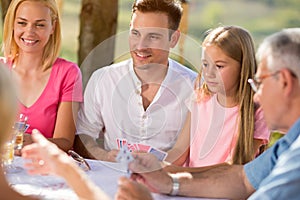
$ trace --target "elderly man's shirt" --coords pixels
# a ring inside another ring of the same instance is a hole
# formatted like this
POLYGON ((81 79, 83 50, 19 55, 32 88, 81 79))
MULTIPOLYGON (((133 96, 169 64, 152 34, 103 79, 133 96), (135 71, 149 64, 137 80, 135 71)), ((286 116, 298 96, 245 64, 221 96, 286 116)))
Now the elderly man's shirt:
MULTIPOLYGON (((267 177, 272 173, 276 173, 271 171, 273 170, 275 171, 274 167, 277 165, 283 165, 278 163, 280 163, 280 162, 281 157, 285 157, 289 151, 289 149, 291 146, 299 136, 300 132, 300 119, 298 119, 298 120, 291 128, 286 135, 279 140, 269 149, 257 158, 244 166, 244 169, 247 177, 252 186, 257 190, 262 186, 266 184, 266 183, 262 182, 266 179, 267 183, 268 181, 267 177)), ((289 167, 294 168, 291 166, 286 166, 284 167, 289 167)), ((294 176, 291 173, 290 176, 294 176)), ((278 171, 278 169, 275 170, 278 171)), ((288 177, 285 178, 288 179, 288 177)))
POLYGON ((299 190, 300 182, 300 136, 298 136, 297 140, 292 144, 290 148, 279 157, 278 161, 273 170, 267 178, 263 180, 258 189, 250 198, 251 200, 258 199, 295 199, 295 200, 300 198, 300 188, 299 190))

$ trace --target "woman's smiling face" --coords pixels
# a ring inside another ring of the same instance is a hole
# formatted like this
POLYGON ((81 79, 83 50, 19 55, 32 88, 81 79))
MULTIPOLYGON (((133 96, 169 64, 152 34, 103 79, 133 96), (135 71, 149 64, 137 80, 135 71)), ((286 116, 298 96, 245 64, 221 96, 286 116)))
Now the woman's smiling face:
POLYGON ((19 48, 19 53, 25 52, 29 53, 38 52, 43 52, 44 48, 48 41, 50 36, 54 30, 54 25, 50 16, 51 12, 49 8, 39 2, 29 1, 23 1, 18 7, 15 18, 14 23, 14 39, 19 48))

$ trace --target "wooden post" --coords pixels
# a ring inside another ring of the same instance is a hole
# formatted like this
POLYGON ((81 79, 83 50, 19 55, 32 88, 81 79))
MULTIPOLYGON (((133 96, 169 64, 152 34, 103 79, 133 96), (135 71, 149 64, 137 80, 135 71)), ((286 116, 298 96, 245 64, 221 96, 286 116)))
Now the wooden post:
POLYGON ((11 0, 1 0, 2 15, 2 22, 4 22, 4 19, 7 12, 7 10, 10 4, 11 0))
POLYGON ((182 34, 179 41, 179 51, 180 55, 179 62, 182 64, 184 64, 184 49, 185 35, 187 34, 188 30, 188 18, 189 8, 189 4, 188 0, 181 0, 181 4, 183 9, 183 13, 179 27, 179 29, 182 34))
POLYGON ((91 74, 97 69, 104 66, 108 65, 112 63, 114 59, 115 38, 111 36, 115 36, 117 28, 118 8, 118 0, 81 0, 82 4, 80 16, 80 29, 79 42, 78 59, 78 63, 81 68, 83 76, 83 82, 84 86, 85 86, 91 74))

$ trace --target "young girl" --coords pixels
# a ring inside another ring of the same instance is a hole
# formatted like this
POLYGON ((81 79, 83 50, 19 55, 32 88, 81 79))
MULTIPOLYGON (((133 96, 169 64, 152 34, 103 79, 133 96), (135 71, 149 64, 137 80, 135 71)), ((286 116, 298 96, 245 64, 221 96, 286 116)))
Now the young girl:
POLYGON ((81 74, 78 66, 74 63, 58 58, 61 42, 60 18, 58 14, 58 9, 55 0, 13 0, 8 9, 4 23, 3 34, 3 43, 4 57, 0 60, 9 66, 13 80, 17 85, 19 89, 18 97, 19 103, 19 114, 29 117, 27 122, 30 126, 24 139, 24 145, 32 143, 30 134, 34 128, 41 130, 42 134, 65 151, 72 147, 75 134, 75 122, 79 105, 82 100, 82 91, 81 74))
POLYGON ((181 165, 186 164, 190 167, 197 167, 217 164, 225 162, 239 164, 243 164, 253 159, 259 152, 259 148, 268 142, 270 133, 264 120, 262 110, 253 101, 253 92, 247 82, 248 79, 254 76, 256 69, 255 53, 252 39, 249 33, 245 30, 239 27, 233 26, 224 26, 212 30, 206 37, 203 43, 203 52, 202 59, 203 67, 196 82, 196 87, 195 92, 189 103, 187 103, 190 110, 184 127, 174 147, 168 153, 167 161, 177 165, 181 165), (204 81, 202 81, 202 74, 204 81))

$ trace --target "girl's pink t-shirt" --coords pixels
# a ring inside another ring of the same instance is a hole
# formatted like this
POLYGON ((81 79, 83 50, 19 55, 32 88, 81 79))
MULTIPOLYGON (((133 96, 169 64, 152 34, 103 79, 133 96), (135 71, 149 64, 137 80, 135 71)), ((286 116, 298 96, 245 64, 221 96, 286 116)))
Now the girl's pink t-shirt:
MULTIPOLYGON (((24 106, 20 101, 19 104, 19 114, 23 114, 28 117, 27 123, 30 125, 26 133, 32 134, 31 133, 33 129, 38 129, 44 136, 48 138, 52 138, 53 136, 59 104, 62 102, 83 102, 82 87, 82 78, 81 73, 79 67, 75 63, 65 60, 61 58, 57 58, 55 62, 52 67, 48 82, 42 93, 35 103, 29 107, 24 106)), ((6 63, 4 58, 1 62, 5 62, 11 69, 11 63, 6 63)))
MULTIPOLYGON (((198 102, 191 100, 188 103, 191 111, 190 152, 188 163, 188 167, 198 167, 211 165, 225 162, 229 162, 232 160, 235 146, 237 141, 238 132, 238 106, 230 108, 225 108, 219 104, 215 94, 208 101, 198 102)), ((264 119, 262 109, 260 108, 256 110, 255 117, 255 127, 254 138, 263 140, 264 145, 269 142, 270 132, 264 119)))

